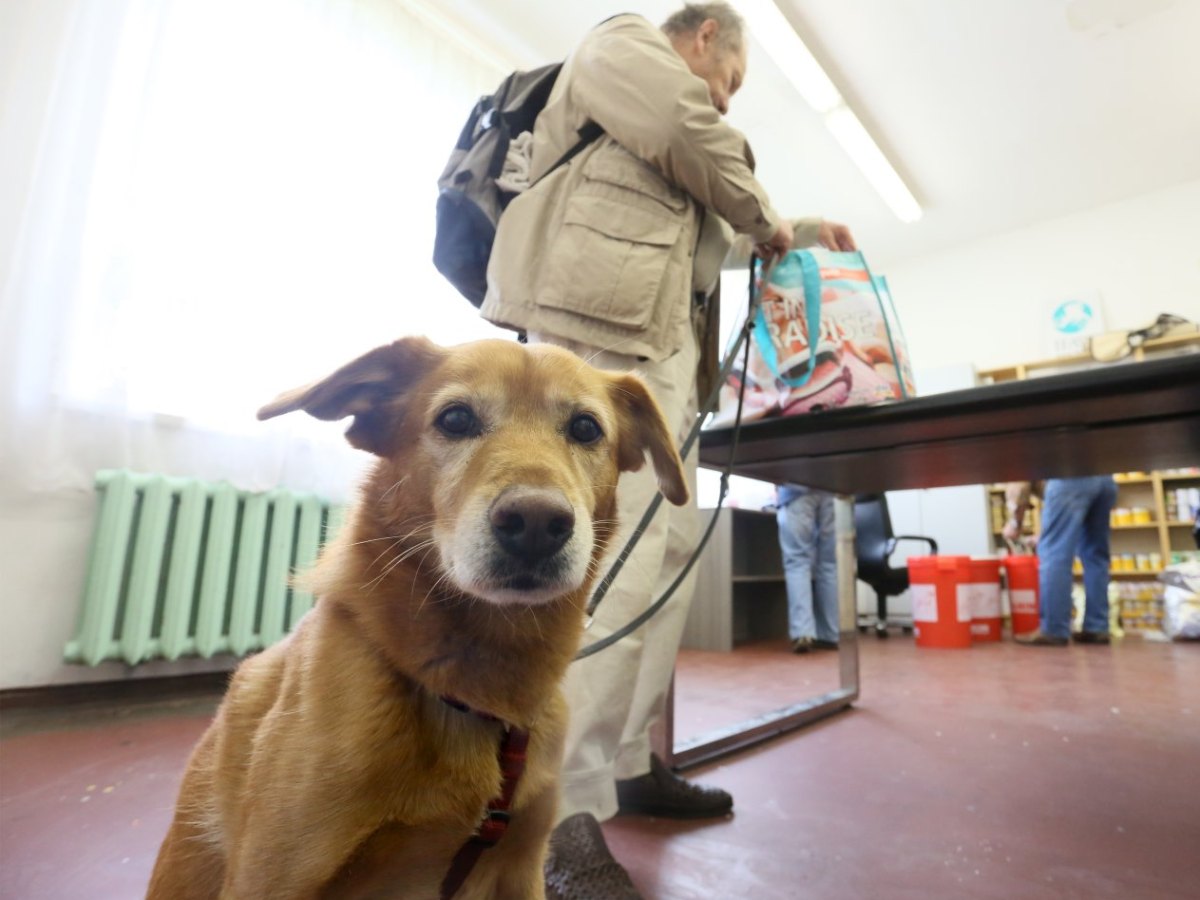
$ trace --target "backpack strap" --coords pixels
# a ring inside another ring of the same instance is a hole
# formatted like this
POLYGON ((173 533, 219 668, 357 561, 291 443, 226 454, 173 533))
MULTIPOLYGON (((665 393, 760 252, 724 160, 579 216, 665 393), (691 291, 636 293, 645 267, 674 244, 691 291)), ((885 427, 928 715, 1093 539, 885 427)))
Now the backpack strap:
POLYGON ((530 184, 530 188, 567 163, 586 147, 605 133, 603 128, 596 122, 589 120, 576 131, 579 136, 578 142, 569 149, 544 173, 535 181, 530 184))

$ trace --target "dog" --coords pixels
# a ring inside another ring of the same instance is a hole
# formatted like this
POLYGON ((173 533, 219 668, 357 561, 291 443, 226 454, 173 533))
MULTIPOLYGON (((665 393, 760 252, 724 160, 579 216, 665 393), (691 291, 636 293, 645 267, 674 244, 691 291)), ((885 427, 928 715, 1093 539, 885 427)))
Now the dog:
POLYGON ((326 421, 354 417, 346 434, 349 444, 378 456, 339 535, 327 545, 308 579, 319 600, 286 639, 240 664, 212 724, 189 759, 173 819, 150 878, 149 900, 312 898, 437 898, 445 893, 453 861, 491 819, 508 819, 507 829, 491 849, 481 851, 454 898, 543 899, 543 860, 556 815, 558 778, 567 713, 559 684, 580 643, 586 601, 615 529, 618 473, 640 469, 648 456, 665 498, 682 506, 690 497, 680 458, 659 406, 637 375, 601 372, 559 347, 492 340, 443 349, 423 338, 405 338, 367 353, 316 384, 285 393, 259 411, 260 420, 299 410, 326 421), (506 785, 500 758, 508 734, 527 732, 524 774, 506 785), (506 813, 484 815, 504 792, 512 793, 506 813))

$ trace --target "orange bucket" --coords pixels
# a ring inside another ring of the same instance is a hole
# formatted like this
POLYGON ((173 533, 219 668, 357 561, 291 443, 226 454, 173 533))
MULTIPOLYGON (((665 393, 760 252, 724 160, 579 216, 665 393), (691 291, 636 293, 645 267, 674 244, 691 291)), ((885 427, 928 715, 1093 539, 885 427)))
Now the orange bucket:
POLYGON ((1026 556, 1009 556, 1003 561, 1007 577, 1012 623, 1012 630, 1014 635, 1031 633, 1039 628, 1038 557, 1034 555, 1026 556))
POLYGON ((971 647, 970 556, 923 556, 909 558, 908 563, 910 587, 912 599, 914 631, 917 646, 940 648, 967 648, 971 647))
POLYGON ((970 559, 971 630, 972 640, 977 643, 984 642, 999 642, 1002 637, 1002 621, 1000 559, 988 558, 988 559, 970 559))

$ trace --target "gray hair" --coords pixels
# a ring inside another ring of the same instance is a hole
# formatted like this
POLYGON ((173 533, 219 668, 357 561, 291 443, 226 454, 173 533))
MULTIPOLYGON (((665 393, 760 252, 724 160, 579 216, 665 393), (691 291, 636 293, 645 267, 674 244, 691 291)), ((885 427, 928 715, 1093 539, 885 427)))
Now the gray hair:
POLYGON ((684 8, 671 15, 662 25, 662 30, 672 38, 680 36, 694 34, 706 20, 711 19, 718 24, 717 44, 720 49, 726 51, 741 51, 744 47, 744 21, 739 13, 727 2, 710 2, 706 3, 686 3, 684 8))

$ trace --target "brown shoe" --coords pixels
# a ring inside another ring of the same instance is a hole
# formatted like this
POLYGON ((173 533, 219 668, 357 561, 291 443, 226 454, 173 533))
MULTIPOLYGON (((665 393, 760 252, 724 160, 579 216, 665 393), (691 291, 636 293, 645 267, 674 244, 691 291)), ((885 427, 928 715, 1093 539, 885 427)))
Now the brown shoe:
POLYGON ((617 781, 619 812, 623 814, 640 814, 679 819, 718 817, 729 813, 733 804, 733 797, 724 790, 693 784, 670 770, 656 755, 651 755, 651 772, 636 778, 617 781))
POLYGON ((1110 644, 1110 637, 1109 632, 1081 631, 1073 634, 1072 638, 1076 643, 1087 644, 1101 644, 1105 645, 1110 644))
POLYGON ((1065 646, 1069 643, 1067 638, 1048 635, 1039 629, 1025 634, 1015 635, 1014 640, 1018 643, 1030 646, 1065 646))
POLYGON ((625 870, 614 858, 606 845, 599 822, 590 813, 579 813, 566 819, 555 828, 551 836, 549 852, 544 869, 546 900, 643 900, 625 870))
POLYGON ((801 637, 793 640, 791 646, 792 653, 803 654, 810 652, 814 647, 814 639, 810 637, 801 637))

